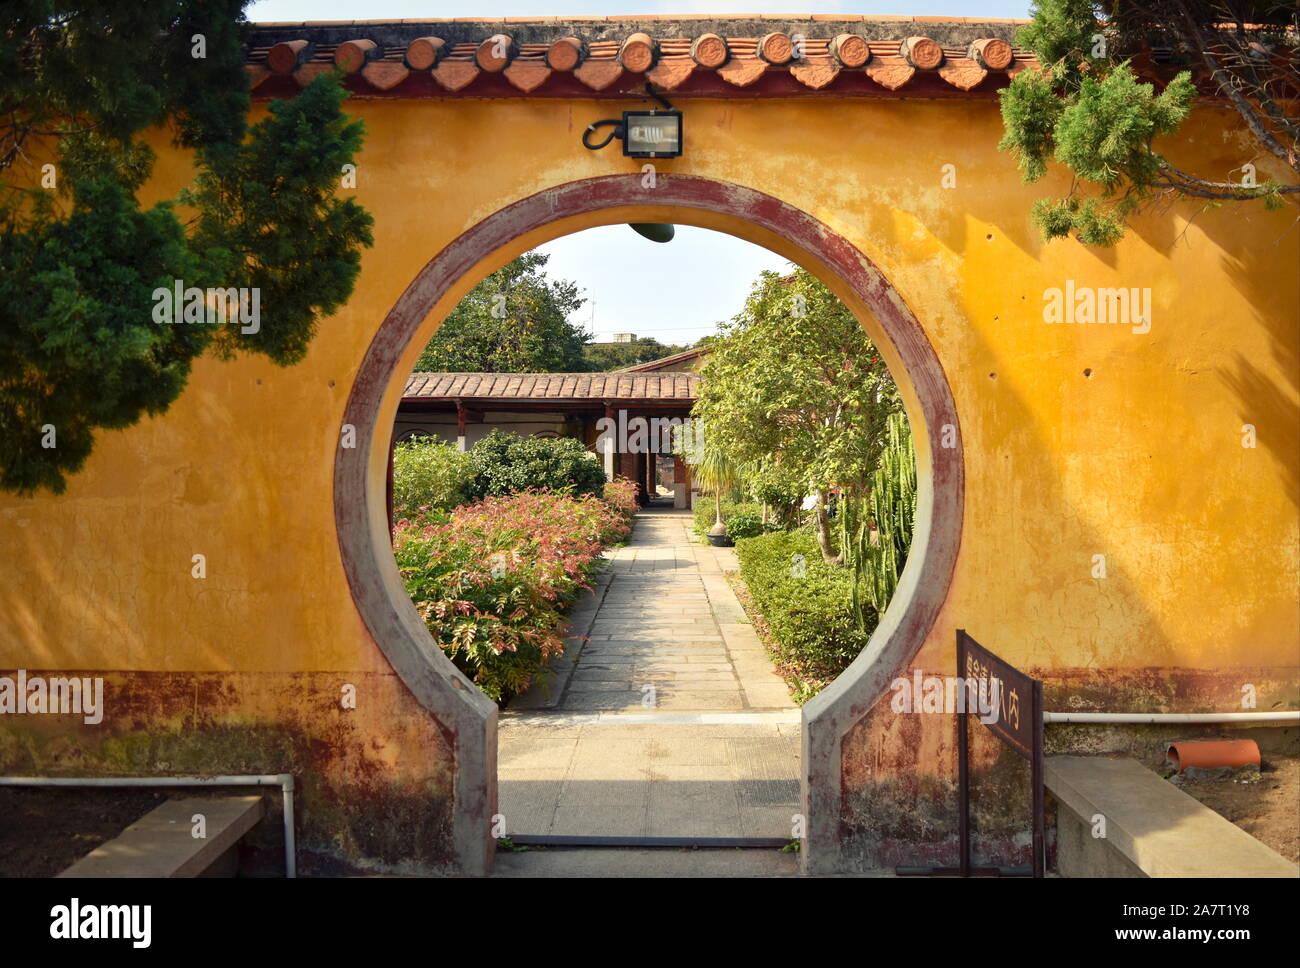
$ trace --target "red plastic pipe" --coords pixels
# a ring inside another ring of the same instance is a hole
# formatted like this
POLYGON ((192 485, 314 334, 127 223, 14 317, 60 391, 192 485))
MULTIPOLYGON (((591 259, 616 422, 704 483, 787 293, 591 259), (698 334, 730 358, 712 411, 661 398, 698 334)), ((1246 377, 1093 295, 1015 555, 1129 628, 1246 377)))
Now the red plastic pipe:
POLYGON ((1171 744, 1166 757, 1178 773, 1189 767, 1211 768, 1236 767, 1260 764, 1260 752, 1255 740, 1209 740, 1187 741, 1171 744))

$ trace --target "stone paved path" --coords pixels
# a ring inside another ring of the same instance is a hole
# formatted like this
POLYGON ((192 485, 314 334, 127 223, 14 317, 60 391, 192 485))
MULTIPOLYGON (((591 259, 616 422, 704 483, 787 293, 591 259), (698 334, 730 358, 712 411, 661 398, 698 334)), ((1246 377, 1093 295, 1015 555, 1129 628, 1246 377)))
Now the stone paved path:
POLYGON ((610 553, 609 579, 582 611, 590 624, 585 644, 571 642, 565 687, 523 696, 501 715, 499 734, 499 806, 509 833, 642 837, 790 837, 791 817, 798 809, 799 714, 748 621, 723 572, 736 569, 734 552, 697 544, 690 533, 690 513, 651 509, 638 515, 631 543, 610 553))
POLYGON ((691 540, 690 517, 682 512, 652 511, 639 514, 631 543, 610 553, 612 575, 572 678, 558 708, 569 711, 630 709, 698 710, 793 709, 788 690, 774 670, 722 571, 736 569, 734 551, 700 545, 691 540))

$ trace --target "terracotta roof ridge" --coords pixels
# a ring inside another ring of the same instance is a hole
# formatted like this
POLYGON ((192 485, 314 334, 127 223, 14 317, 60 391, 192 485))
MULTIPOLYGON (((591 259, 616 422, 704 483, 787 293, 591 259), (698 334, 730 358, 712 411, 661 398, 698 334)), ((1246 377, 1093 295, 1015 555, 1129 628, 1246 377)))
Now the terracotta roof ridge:
POLYGON ((716 97, 741 92, 763 96, 814 94, 830 88, 837 94, 878 96, 907 86, 921 96, 965 94, 980 85, 980 96, 990 95, 1013 74, 1035 62, 1029 53, 1015 46, 1015 28, 1026 21, 1001 18, 788 14, 478 18, 379 21, 274 22, 253 25, 246 50, 246 69, 257 96, 286 97, 324 72, 341 69, 353 94, 427 97, 476 96, 643 96, 646 82, 667 93, 716 97))

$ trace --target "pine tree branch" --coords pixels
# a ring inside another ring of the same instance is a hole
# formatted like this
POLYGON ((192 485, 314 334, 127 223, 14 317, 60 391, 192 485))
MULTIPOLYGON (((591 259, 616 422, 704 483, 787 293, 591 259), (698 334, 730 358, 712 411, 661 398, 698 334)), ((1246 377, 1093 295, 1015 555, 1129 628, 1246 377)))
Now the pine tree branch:
POLYGON ((1164 180, 1151 181, 1153 187, 1170 188, 1191 196, 1225 200, 1252 200, 1275 194, 1285 194, 1300 193, 1300 185, 1284 185, 1246 186, 1236 182, 1210 181, 1183 171, 1157 156, 1161 170, 1166 176, 1164 180))
POLYGON ((1286 148, 1263 123, 1251 104, 1232 82, 1233 78, 1230 72, 1224 69, 1210 50, 1205 38, 1185 5, 1179 2, 1178 9, 1200 56, 1221 91, 1233 105, 1248 127, 1264 147, 1288 164, 1292 169, 1300 171, 1295 150, 1286 148))

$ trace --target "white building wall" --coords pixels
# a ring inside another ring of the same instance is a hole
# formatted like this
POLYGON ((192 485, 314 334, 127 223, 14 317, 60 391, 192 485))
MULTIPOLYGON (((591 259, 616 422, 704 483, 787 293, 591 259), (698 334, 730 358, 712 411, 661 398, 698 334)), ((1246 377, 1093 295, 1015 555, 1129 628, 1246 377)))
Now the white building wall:
MULTIPOLYGON (((563 436, 565 429, 564 417, 560 414, 489 412, 482 422, 466 422, 465 446, 467 450, 495 429, 522 435, 545 436, 563 436)), ((413 432, 431 434, 443 442, 455 445, 457 441, 458 420, 455 413, 399 413, 394 430, 396 439, 401 440, 413 432)))

